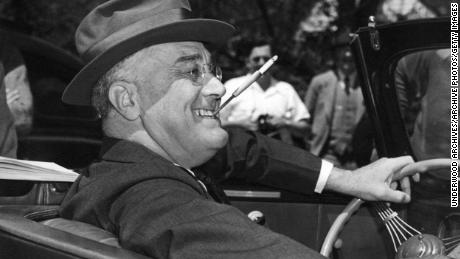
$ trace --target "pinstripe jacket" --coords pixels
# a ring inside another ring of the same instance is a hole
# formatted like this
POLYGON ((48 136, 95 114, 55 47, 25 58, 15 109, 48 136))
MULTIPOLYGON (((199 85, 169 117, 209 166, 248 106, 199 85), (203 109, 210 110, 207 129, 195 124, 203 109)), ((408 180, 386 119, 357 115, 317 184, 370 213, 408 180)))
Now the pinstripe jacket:
MULTIPOLYGON (((250 221, 245 214, 234 207, 219 202, 202 187, 195 178, 182 169, 142 146, 128 141, 111 139, 104 141, 101 160, 91 165, 72 187, 62 205, 61 210, 62 217, 86 222, 103 228, 117 234, 123 247, 156 258, 323 258, 319 254, 289 238, 271 231, 250 221)), ((230 177, 244 177, 253 181, 305 193, 312 193, 320 170, 321 161, 307 153, 259 135, 239 130, 230 130, 230 144, 206 164, 193 170, 199 175, 203 174, 217 181, 230 177)))

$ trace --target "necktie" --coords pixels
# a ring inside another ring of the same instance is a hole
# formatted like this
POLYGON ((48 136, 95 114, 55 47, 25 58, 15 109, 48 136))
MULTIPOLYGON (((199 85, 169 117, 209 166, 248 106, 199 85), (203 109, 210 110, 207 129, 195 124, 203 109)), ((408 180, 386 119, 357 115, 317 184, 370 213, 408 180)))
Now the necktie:
POLYGON ((345 91, 347 95, 350 94, 350 78, 347 74, 344 79, 345 89, 345 91))
POLYGON ((229 202, 223 190, 214 183, 210 177, 207 177, 200 173, 196 174, 191 170, 181 166, 181 165, 174 163, 174 165, 180 168, 186 172, 194 178, 199 184, 206 195, 206 196, 210 196, 216 201, 220 203, 224 203, 229 204, 229 202))

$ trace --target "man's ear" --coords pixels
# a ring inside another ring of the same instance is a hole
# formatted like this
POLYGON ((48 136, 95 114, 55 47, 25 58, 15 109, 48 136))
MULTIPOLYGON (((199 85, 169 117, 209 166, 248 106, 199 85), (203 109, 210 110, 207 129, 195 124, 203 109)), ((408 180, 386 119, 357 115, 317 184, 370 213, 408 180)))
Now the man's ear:
POLYGON ((126 119, 132 121, 136 119, 140 116, 140 109, 138 99, 138 95, 137 88, 134 84, 121 81, 117 81, 119 82, 115 82, 110 86, 108 94, 109 100, 114 108, 122 116, 126 119))

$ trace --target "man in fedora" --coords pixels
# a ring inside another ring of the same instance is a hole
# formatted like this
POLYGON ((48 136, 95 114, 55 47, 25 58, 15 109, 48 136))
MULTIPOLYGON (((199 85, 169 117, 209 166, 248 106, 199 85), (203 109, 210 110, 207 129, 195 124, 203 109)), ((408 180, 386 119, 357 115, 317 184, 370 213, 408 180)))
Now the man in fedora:
POLYGON ((221 73, 219 67, 211 63, 211 56, 204 43, 218 45, 224 43, 234 30, 232 26, 221 21, 205 19, 184 19, 184 13, 191 8, 186 0, 110 0, 100 5, 86 16, 76 31, 76 46, 87 64, 72 81, 64 93, 63 101, 70 104, 94 106, 101 116, 105 136, 99 162, 92 163, 73 185, 61 207, 61 216, 99 226, 118 235, 121 245, 128 249, 157 258, 322 258, 316 252, 286 237, 253 223, 239 210, 225 203, 225 196, 214 183, 230 175, 306 194, 329 189, 371 200, 378 199, 401 202, 409 202, 408 179, 398 175, 401 168, 413 161, 408 157, 385 159, 352 172, 338 169, 306 152, 254 133, 243 131, 226 132, 220 126, 219 118, 213 115, 226 91, 220 81, 221 73), (402 185, 405 192, 392 190, 389 186, 391 181, 403 178, 402 185))

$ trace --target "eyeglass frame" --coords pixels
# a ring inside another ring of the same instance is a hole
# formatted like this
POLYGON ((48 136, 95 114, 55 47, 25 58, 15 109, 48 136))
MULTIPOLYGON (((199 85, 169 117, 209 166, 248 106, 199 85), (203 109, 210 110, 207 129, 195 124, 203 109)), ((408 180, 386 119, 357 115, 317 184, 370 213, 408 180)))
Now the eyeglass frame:
POLYGON ((213 63, 209 63, 201 64, 195 63, 193 68, 189 71, 184 72, 179 70, 175 73, 180 77, 184 77, 188 79, 194 83, 199 84, 204 84, 204 82, 206 74, 210 74, 214 77, 220 81, 222 81, 222 69, 217 65, 213 63), (195 74, 197 67, 198 69, 199 75, 194 75, 194 72, 195 74))

